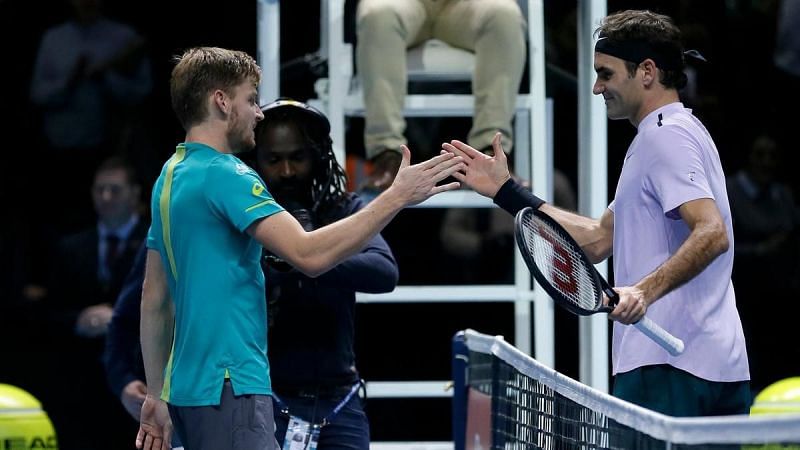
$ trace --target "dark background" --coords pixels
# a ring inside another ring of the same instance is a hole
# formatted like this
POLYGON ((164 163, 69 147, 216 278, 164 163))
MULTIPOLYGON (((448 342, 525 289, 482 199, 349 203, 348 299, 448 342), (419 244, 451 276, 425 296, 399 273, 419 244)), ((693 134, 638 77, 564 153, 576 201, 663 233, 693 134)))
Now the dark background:
MULTIPOLYGON (((0 40, 3 50, 0 67, 4 97, 0 109, 3 151, 0 196, 5 212, 0 220, 3 282, 0 303, 0 381, 32 390, 30 379, 56 376, 61 369, 37 358, 34 341, 47 346, 48 330, 18 305, 19 291, 34 269, 38 237, 30 231, 33 221, 47 220, 50 204, 72 201, 59 196, 59 186, 50 186, 48 198, 31 197, 34 186, 48 183, 37 166, 46 155, 39 147, 38 116, 29 102, 30 77, 38 43, 45 29, 67 18, 68 4, 64 1, 0 0, 0 40)), ((754 136, 765 131, 779 136, 785 162, 779 176, 797 190, 799 180, 794 176, 797 157, 790 125, 797 117, 793 104, 785 104, 790 87, 776 83, 772 61, 777 1, 616 1, 608 2, 608 11, 631 8, 646 8, 671 15, 684 30, 688 48, 698 48, 711 62, 697 67, 699 95, 692 106, 715 138, 726 173, 741 168, 744 154, 754 136)), ((133 26, 148 40, 148 54, 153 66, 154 92, 145 106, 149 146, 143 147, 138 163, 146 196, 161 166, 184 136, 170 108, 168 84, 172 56, 191 46, 208 45, 235 48, 256 55, 256 2, 240 0, 210 3, 181 0, 124 2, 108 0, 104 8, 109 16, 133 26)), ((513 309, 510 304, 466 304, 359 305, 357 334, 359 366, 366 380, 450 379, 449 340, 458 329, 471 328, 490 334, 501 334, 513 341, 513 309)), ((549 95, 555 99, 556 164, 576 186, 577 121, 575 23, 575 1, 545 1, 549 95)), ((384 232, 400 262, 401 284, 450 284, 456 278, 441 261, 438 238, 442 211, 416 210, 402 213, 384 232)), ((367 410, 372 420, 374 440, 450 440, 449 399, 407 401, 370 399, 367 410)), ((318 74, 295 60, 318 49, 319 2, 281 1, 281 59, 284 63, 282 94, 305 100, 313 96, 313 83, 318 74)), ((576 319, 558 311, 556 369, 577 379, 576 319)), ((431 139, 411 143, 412 149, 437 148, 442 139, 464 137, 470 124, 462 120, 442 121, 434 131, 419 120, 410 120, 408 134, 431 139)), ((609 193, 613 193, 623 156, 636 130, 625 121, 609 122, 609 193)), ((360 120, 350 120, 347 148, 356 154, 362 151, 360 120)), ((92 224, 91 216, 77 221, 92 224)), ((740 303, 759 300, 740 297, 740 303)), ((485 261, 487 271, 496 261, 485 261)), ((504 278, 485 282, 508 282, 504 278)), ((790 298, 769 301, 796 301, 790 298)))

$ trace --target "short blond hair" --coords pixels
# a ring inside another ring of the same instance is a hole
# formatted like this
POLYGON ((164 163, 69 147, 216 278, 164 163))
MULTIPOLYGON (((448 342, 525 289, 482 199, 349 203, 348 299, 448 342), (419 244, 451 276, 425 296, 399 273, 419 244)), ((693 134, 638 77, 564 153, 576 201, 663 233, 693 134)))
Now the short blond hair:
POLYGON ((170 83, 172 106, 178 119, 185 130, 205 119, 208 114, 206 103, 207 96, 214 90, 220 89, 227 93, 232 93, 232 89, 246 80, 250 80, 256 87, 261 80, 261 69, 253 58, 245 52, 215 47, 195 47, 174 58, 176 64, 172 71, 170 83))

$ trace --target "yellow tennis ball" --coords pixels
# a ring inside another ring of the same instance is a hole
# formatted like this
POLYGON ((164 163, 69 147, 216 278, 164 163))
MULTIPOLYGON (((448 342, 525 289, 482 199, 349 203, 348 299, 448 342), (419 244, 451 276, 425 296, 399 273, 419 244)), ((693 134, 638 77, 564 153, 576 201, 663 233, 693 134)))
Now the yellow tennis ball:
MULTIPOLYGON (((774 383, 763 389, 755 398, 750 410, 751 415, 771 414, 800 413, 800 377, 791 377, 774 383)), ((762 446, 754 445, 742 446, 742 450, 800 450, 800 445, 791 445, 770 444, 762 446)))
POLYGON ((750 414, 800 413, 800 377, 791 377, 774 383, 768 386, 757 395, 751 408, 750 414))
POLYGON ((46 413, 42 410, 41 403, 29 393, 17 387, 5 384, 0 384, 0 449, 58 449, 57 440, 53 426, 46 413))

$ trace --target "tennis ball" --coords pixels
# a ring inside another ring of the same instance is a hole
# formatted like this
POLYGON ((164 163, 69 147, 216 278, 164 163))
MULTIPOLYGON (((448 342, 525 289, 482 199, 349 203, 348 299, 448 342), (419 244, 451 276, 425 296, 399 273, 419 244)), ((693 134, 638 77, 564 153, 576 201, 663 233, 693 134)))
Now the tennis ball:
POLYGON ((0 384, 0 448, 5 449, 58 449, 58 444, 53 426, 46 413, 42 410, 41 403, 29 393, 17 387, 5 384, 0 384))
POLYGON ((750 414, 800 413, 800 377, 792 377, 774 383, 768 386, 757 395, 751 408, 750 414))
MULTIPOLYGON (((791 377, 774 383, 768 386, 759 393, 755 398, 750 410, 750 415, 773 414, 780 414, 789 413, 800 414, 800 377, 791 377)), ((742 450, 800 450, 800 445, 791 445, 769 444, 764 446, 752 445, 743 446, 742 450)))

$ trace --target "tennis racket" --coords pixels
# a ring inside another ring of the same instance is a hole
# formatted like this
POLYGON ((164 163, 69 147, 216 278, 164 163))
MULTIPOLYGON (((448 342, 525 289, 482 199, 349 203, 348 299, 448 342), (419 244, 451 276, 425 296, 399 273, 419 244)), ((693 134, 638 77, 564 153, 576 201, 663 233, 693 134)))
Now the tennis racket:
MULTIPOLYGON (((580 247, 564 228, 548 215, 530 207, 520 210, 515 219, 515 235, 517 244, 529 269, 539 284, 557 304, 577 315, 590 315, 601 312, 611 312, 619 300, 619 296, 598 272, 580 247), (603 305, 602 293, 609 297, 609 306, 603 305)), ((684 343, 666 331, 647 317, 643 317, 634 326, 674 356, 681 354, 684 348, 684 343)))

